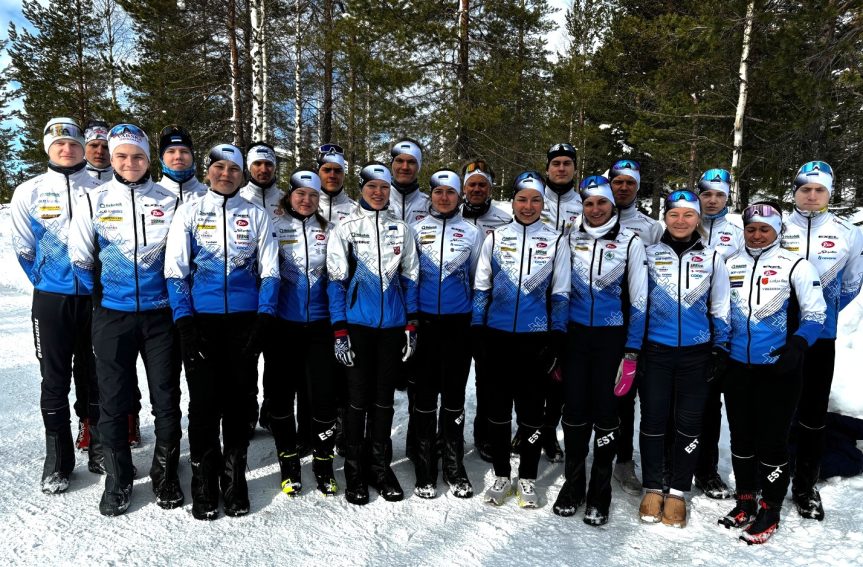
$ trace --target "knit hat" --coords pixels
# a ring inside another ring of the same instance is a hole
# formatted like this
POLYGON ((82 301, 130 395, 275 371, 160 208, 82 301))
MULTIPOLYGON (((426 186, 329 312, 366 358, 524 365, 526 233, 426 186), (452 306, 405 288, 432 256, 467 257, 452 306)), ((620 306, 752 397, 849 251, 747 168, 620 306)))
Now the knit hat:
POLYGON ((388 184, 392 184, 392 177, 388 166, 378 161, 372 161, 364 165, 360 171, 359 180, 359 184, 360 190, 367 182, 374 180, 380 180, 384 181, 388 184))
POLYGON ((710 169, 703 173, 698 182, 697 187, 699 194, 705 191, 712 190, 719 191, 728 196, 730 192, 731 182, 731 175, 727 170, 721 169, 710 169))
POLYGON ((102 140, 107 141, 108 137, 109 129, 108 123, 100 120, 90 120, 87 124, 85 130, 85 145, 94 140, 102 140))
POLYGON ((192 153, 194 158, 194 150, 192 138, 185 128, 175 125, 169 125, 162 129, 160 133, 158 148, 160 160, 163 157, 165 152, 169 147, 178 146, 186 147, 192 153))
POLYGON ((277 157, 273 146, 262 141, 258 141, 253 143, 250 147, 246 157, 246 163, 251 164, 256 161, 266 161, 276 166, 277 164, 277 157))
POLYGON ((301 168, 293 172, 290 178, 290 184, 289 193, 297 189, 304 188, 312 189, 318 192, 321 192, 321 180, 317 173, 309 169, 301 168))
POLYGON ((523 172, 516 177, 512 185, 512 195, 513 199, 521 190, 533 189, 539 192, 544 199, 545 193, 545 186, 541 174, 533 170, 529 170, 523 172))
POLYGON ((583 202, 590 197, 597 196, 603 197, 609 200, 613 205, 616 204, 613 195, 608 179, 602 176, 593 175, 584 179, 579 186, 579 191, 583 202))
POLYGON ((83 147, 85 144, 84 137, 80 127, 73 119, 64 117, 51 118, 43 130, 43 145, 46 155, 53 142, 63 139, 67 139, 75 141, 83 147))
POLYGON ((408 138, 404 138, 394 144, 393 145, 390 151, 391 156, 393 160, 399 155, 405 154, 413 157, 416 159, 419 169, 422 165, 422 150, 418 142, 408 138))
POLYGON ((108 137, 109 152, 113 156, 115 150, 119 145, 130 144, 139 147, 145 154, 149 162, 150 159, 150 149, 149 140, 146 134, 140 127, 131 124, 123 123, 114 126, 110 131, 108 137))
POLYGON ((616 177, 622 175, 627 175, 635 179, 637 189, 640 189, 640 167, 639 163, 633 160, 623 159, 625 160, 619 160, 612 165, 608 173, 608 180, 611 181, 616 177))
POLYGON ((208 154, 206 162, 206 169, 208 170, 215 163, 219 161, 226 160, 230 161, 238 165, 243 170, 245 170, 245 165, 243 153, 238 147, 231 144, 220 144, 213 147, 208 154))
POLYGON ((833 188, 834 174, 830 165, 822 161, 810 161, 800 167, 796 175, 793 183, 795 192, 802 186, 811 183, 816 183, 825 187, 832 197, 833 188))
POLYGON ((576 149, 569 143, 564 142, 562 143, 557 143, 550 147, 547 153, 547 166, 555 157, 568 157, 575 161, 576 161, 576 149))
POLYGON ((454 171, 448 170, 439 170, 432 175, 430 181, 430 187, 432 191, 437 187, 444 186, 453 188, 460 196, 462 193, 461 181, 459 177, 454 171))

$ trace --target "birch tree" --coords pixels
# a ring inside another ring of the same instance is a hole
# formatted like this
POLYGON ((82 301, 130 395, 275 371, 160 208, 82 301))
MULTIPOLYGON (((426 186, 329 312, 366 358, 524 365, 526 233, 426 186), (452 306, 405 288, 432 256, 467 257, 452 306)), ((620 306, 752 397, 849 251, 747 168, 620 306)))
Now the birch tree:
POLYGON ((755 0, 750 0, 747 7, 740 62, 739 75, 739 94, 734 125, 734 135, 731 168, 733 183, 731 195, 732 199, 732 205, 735 211, 739 211, 741 207, 741 201, 739 177, 743 147, 743 132, 748 90, 748 67, 751 38, 755 8, 755 0))

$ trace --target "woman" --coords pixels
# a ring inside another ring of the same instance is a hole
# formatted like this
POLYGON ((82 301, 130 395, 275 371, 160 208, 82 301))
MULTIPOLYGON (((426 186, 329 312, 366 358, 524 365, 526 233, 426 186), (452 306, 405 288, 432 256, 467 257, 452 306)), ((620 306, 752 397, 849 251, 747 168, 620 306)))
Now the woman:
POLYGON ((341 221, 333 233, 327 247, 328 296, 336 359, 348 368, 348 410, 345 418, 346 450, 345 460, 346 498, 350 503, 362 505, 369 501, 367 482, 373 486, 386 501, 397 501, 403 499, 403 491, 391 467, 392 453, 391 432, 395 383, 400 369, 400 363, 409 359, 416 349, 418 260, 412 228, 389 213, 391 175, 387 166, 378 162, 369 162, 360 171, 361 200, 355 212, 341 221), (370 445, 368 454, 362 454, 367 426, 370 445))
POLYGON ((437 399, 441 397, 441 414, 443 478, 457 498, 469 498, 474 493, 463 464, 464 444, 463 440, 465 388, 470 369, 471 352, 469 336, 473 274, 479 254, 480 233, 477 227, 465 221, 459 213, 461 183, 457 173, 447 170, 440 170, 433 174, 430 181, 431 192, 428 216, 413 224, 419 256, 419 334, 414 406, 412 416, 417 445, 414 461, 416 474, 415 494, 423 498, 434 498, 436 494, 437 470, 437 399))
POLYGON ((677 527, 685 527, 687 514, 684 494, 690 490, 698 453, 702 414, 714 365, 727 359, 726 343, 728 330, 729 284, 721 254, 705 246, 697 229, 701 218, 698 196, 687 190, 676 190, 665 199, 664 221, 667 227, 659 242, 646 248, 649 279, 647 341, 643 351, 644 379, 638 383, 641 402, 640 443, 645 494, 640 505, 640 518, 646 522, 658 522, 677 527), (675 434, 668 464, 667 492, 663 490, 663 471, 665 436, 671 415, 675 434))
POLYGON ((275 315, 279 288, 278 253, 269 214, 238 195, 244 178, 245 164, 241 150, 229 144, 221 144, 211 149, 207 161, 210 189, 202 198, 185 203, 178 209, 167 238, 165 269, 171 306, 180 337, 189 393, 189 443, 192 466, 192 514, 196 519, 211 520, 217 517, 220 484, 227 516, 247 515, 250 507, 245 476, 248 442, 246 406, 236 401, 245 400, 254 380, 261 343, 275 315), (220 423, 224 448, 223 457, 219 445, 220 423))
POLYGON ((563 420, 565 452, 565 482, 554 505, 554 514, 571 517, 585 500, 585 464, 592 428, 594 432, 594 456, 586 499, 584 523, 597 526, 607 524, 611 497, 612 465, 617 448, 619 425, 617 396, 624 396, 631 387, 643 338, 647 289, 644 246, 638 236, 620 226, 613 194, 608 179, 591 175, 580 184, 583 213, 580 227, 568 236, 572 268, 567 347, 563 362, 564 403, 563 420))
POLYGON ((556 370, 565 337, 569 290, 570 262, 565 237, 541 221, 545 189, 540 173, 528 170, 518 176, 513 183, 513 204, 514 222, 499 228, 485 238, 476 272, 472 325, 480 328, 485 352, 494 349, 494 356, 486 356, 488 375, 497 382, 488 395, 488 438, 491 445, 495 480, 486 493, 486 501, 499 506, 513 494, 510 465, 510 445, 512 410, 514 403, 519 426, 524 435, 520 448, 519 479, 516 490, 519 506, 527 508, 539 507, 539 498, 535 486, 537 476, 544 405, 544 385, 550 373, 556 370))
POLYGON ((770 203, 759 203, 747 207, 743 213, 745 249, 730 257, 727 262, 731 285, 731 322, 730 359, 725 377, 725 394, 731 437, 732 464, 736 481, 736 507, 718 521, 727 527, 745 528, 740 538, 751 545, 767 542, 779 525, 781 507, 789 484, 790 474, 787 446, 790 429, 802 388, 804 352, 817 340, 826 320, 826 307, 817 270, 810 262, 780 247, 779 236, 782 232, 782 216, 778 206, 770 203), (756 500, 759 486, 761 490, 761 501, 756 500))
POLYGON ((336 416, 336 379, 331 355, 332 343, 326 288, 326 250, 330 233, 328 224, 318 212, 321 184, 319 176, 312 170, 300 169, 291 174, 289 191, 281 198, 274 225, 278 241, 281 279, 278 307, 277 338, 279 367, 277 380, 271 380, 269 403, 270 423, 280 466, 282 491, 291 496, 298 494, 302 488, 294 411, 294 396, 304 388, 311 403, 313 451, 312 467, 319 492, 326 496, 334 495, 338 489, 333 472, 334 431, 336 416))

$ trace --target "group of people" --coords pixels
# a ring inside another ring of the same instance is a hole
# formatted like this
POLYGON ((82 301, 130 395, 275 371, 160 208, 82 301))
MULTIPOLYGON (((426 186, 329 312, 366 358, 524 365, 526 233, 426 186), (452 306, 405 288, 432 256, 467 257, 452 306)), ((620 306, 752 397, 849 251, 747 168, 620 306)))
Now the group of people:
POLYGON ((179 480, 181 364, 188 384, 188 429, 193 517, 216 519, 221 498, 226 516, 245 515, 250 509, 246 478, 249 424, 258 419, 258 359, 264 356, 262 421, 273 434, 283 493, 294 496, 303 490, 300 460, 309 444, 317 492, 330 497, 340 490, 334 472, 337 437, 344 462, 346 500, 365 505, 371 486, 387 501, 401 500, 405 493, 391 467, 395 391, 406 383, 410 410, 405 452, 414 464, 416 497, 436 497, 439 467, 453 497, 468 498, 475 492, 464 466, 465 390, 473 358, 476 381, 475 449, 494 469, 484 500, 498 506, 514 495, 525 509, 541 506, 536 484, 540 455, 564 463, 564 483, 552 507, 555 514, 572 517, 583 505, 585 524, 607 524, 614 477, 626 492, 643 495, 638 514, 643 521, 684 527, 687 520, 686 494, 694 483, 712 498, 737 498, 734 508, 718 523, 740 529, 747 543, 764 543, 776 530, 788 484, 800 515, 819 520, 825 516, 816 485, 832 374, 838 312, 859 293, 863 275, 863 235, 827 209, 835 178, 829 164, 805 163, 793 181, 795 208, 784 221, 779 204, 759 201, 743 210, 743 230, 727 220, 731 177, 722 168, 705 171, 695 190, 677 189, 665 197, 662 224, 637 211, 640 164, 627 158, 574 186, 576 150, 566 142, 549 148, 546 172, 524 171, 512 182, 512 215, 491 202, 495 174, 483 159, 431 173, 428 194, 420 190, 421 143, 405 137, 392 144, 390 163, 371 161, 360 168, 357 202, 344 189, 347 164, 341 146, 320 145, 315 167, 296 169, 283 190, 278 187, 276 151, 259 141, 246 150, 219 143, 203 158, 208 186, 195 179, 198 158, 187 130, 171 125, 159 134, 160 182, 150 178, 150 138, 135 124, 91 124, 85 131, 69 118, 54 118, 43 130, 49 170, 17 187, 13 199, 13 243, 22 267, 33 284, 33 333, 41 371, 46 450, 41 486, 46 494, 66 491, 75 462, 68 399, 72 374, 84 376, 89 430, 89 469, 106 477, 99 509, 106 516, 121 515, 129 506, 135 473, 129 443, 129 415, 136 415, 138 355, 145 367, 157 438, 150 473, 157 504, 169 510, 185 502, 179 480), (722 395, 727 407, 736 490, 732 493, 717 471, 722 395), (633 459, 635 395, 640 399, 641 481, 633 459), (796 463, 790 464, 787 447, 792 425, 797 437, 796 463), (97 141, 104 162, 93 162, 87 149, 97 141), (519 453, 517 480, 512 477, 511 452, 519 453), (590 473, 585 468, 592 437, 593 457, 590 473), (519 428, 512 438, 513 406, 519 428), (562 422, 564 449, 556 440, 562 422))

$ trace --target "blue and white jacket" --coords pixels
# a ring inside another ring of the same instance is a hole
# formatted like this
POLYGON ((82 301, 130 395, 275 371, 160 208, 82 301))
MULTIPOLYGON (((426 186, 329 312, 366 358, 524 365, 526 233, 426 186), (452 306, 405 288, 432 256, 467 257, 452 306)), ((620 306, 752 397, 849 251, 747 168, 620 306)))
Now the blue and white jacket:
POLYGON ((490 202, 485 206, 479 208, 479 211, 472 211, 465 203, 462 207, 462 216, 467 222, 476 226, 480 231, 480 245, 484 241, 485 237, 493 232, 496 228, 513 222, 513 215, 490 202))
POLYGON ((178 204, 178 199, 171 193, 151 180, 148 174, 140 183, 129 183, 119 180, 116 175, 113 179, 87 194, 86 199, 89 209, 84 209, 74 218, 69 238, 69 251, 73 270, 88 291, 95 290, 94 298, 102 307, 125 312, 145 311, 169 307, 168 293, 164 278, 165 248, 169 228, 178 204))
POLYGON ((477 227, 465 221, 456 210, 450 217, 430 210, 428 216, 412 225, 419 254, 420 271, 419 280, 419 312, 436 315, 463 314, 472 312, 472 284, 481 244, 480 233, 477 227))
POLYGON ((19 263, 35 289, 46 292, 70 295, 87 295, 90 291, 81 284, 73 272, 68 249, 68 241, 71 224, 76 215, 88 213, 86 193, 99 186, 100 182, 87 174, 83 163, 77 168, 64 169, 49 165, 48 171, 23 183, 16 188, 11 201, 12 243, 19 263))
POLYGON ((811 215, 805 215, 796 210, 787 218, 780 246, 799 255, 813 264, 820 275, 822 290, 827 307, 825 324, 819 338, 828 339, 836 339, 838 313, 855 298, 860 291, 863 279, 863 235, 860 228, 828 212, 811 215))
POLYGON ((257 312, 275 316, 279 290, 278 250, 270 218, 264 210, 241 197, 238 191, 226 196, 210 190, 203 198, 184 203, 179 208, 169 233, 164 273, 167 280, 174 320, 200 313, 223 314, 242 312, 257 312))
POLYGON ((490 328, 513 333, 528 333, 554 331, 566 332, 568 317, 570 258, 566 237, 539 220, 529 225, 516 222, 498 228, 484 239, 476 272, 472 325, 485 325, 490 328))
POLYGON ((333 196, 322 190, 320 194, 319 207, 319 212, 333 227, 337 225, 348 216, 353 213, 357 206, 357 202, 349 197, 344 189, 343 189, 333 196))
POLYGON ((326 271, 327 247, 331 232, 330 225, 322 225, 317 217, 299 218, 290 213, 276 216, 273 223, 279 248, 279 261, 282 284, 279 291, 278 316, 288 321, 304 323, 328 319, 329 315, 327 291, 327 275, 326 271))
POLYGON ((209 187, 200 181, 194 176, 183 182, 178 182, 165 175, 163 175, 159 182, 160 185, 172 193, 178 198, 180 203, 190 202, 201 198, 207 194, 209 187))
POLYGON ((645 250, 640 238, 617 223, 610 230, 598 239, 587 233, 583 226, 571 232, 568 239, 571 257, 571 291, 569 301, 569 320, 587 327, 619 327, 627 324, 627 339, 625 347, 630 350, 640 350, 643 342, 647 302, 647 272, 645 250))
POLYGON ((734 360, 748 364, 774 364, 778 358, 770 356, 770 352, 784 345, 790 335, 795 334, 804 338, 810 346, 815 342, 822 330, 826 317, 826 305, 823 298, 819 276, 813 265, 795 254, 781 248, 778 241, 770 247, 763 250, 755 257, 746 247, 726 260, 731 290, 731 315, 730 354, 734 360))
POLYGON ((727 218, 727 208, 726 211, 716 218, 709 219, 705 217, 702 221, 702 225, 707 233, 706 245, 712 247, 726 259, 744 249, 744 243, 743 232, 741 228, 731 223, 727 218))
POLYGON ((285 193, 274 184, 264 189, 251 181, 240 189, 240 196, 268 212, 270 219, 274 222, 276 218, 285 214, 280 202, 285 193))
POLYGON ((100 184, 104 183, 110 180, 113 176, 113 168, 110 166, 104 169, 100 169, 93 166, 87 162, 85 168, 88 174, 96 180, 100 184))
POLYGON ((571 232, 574 226, 578 226, 578 217, 582 213, 583 207, 581 196, 576 189, 571 189, 560 195, 546 185, 544 202, 541 216, 542 222, 548 225, 555 230, 567 235, 571 232))
POLYGON ((404 194, 393 186, 390 195, 389 208, 390 214, 410 225, 417 221, 426 217, 429 213, 430 197, 418 188, 404 194))
POLYGON ((708 343, 712 340, 714 346, 727 350, 729 326, 729 303, 730 291, 727 271, 722 256, 712 248, 705 247, 701 240, 697 240, 679 256, 669 244, 671 238, 667 231, 658 243, 646 248, 648 268, 648 307, 647 340, 662 345, 674 347, 693 346, 708 343))
POLYGON ((330 237, 327 249, 328 294, 331 323, 337 327, 346 323, 376 328, 389 328, 402 327, 406 324, 408 315, 414 316, 418 308, 417 286, 419 275, 419 263, 413 231, 407 224, 393 216, 388 209, 377 211, 360 206, 336 227, 330 237))
POLYGON ((619 220, 620 226, 638 235, 645 247, 658 243, 664 231, 663 224, 638 210, 637 201, 635 201, 628 207, 618 209, 619 220))

